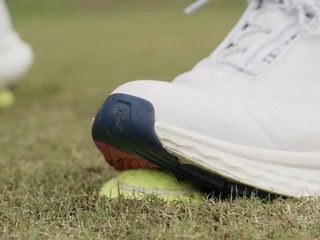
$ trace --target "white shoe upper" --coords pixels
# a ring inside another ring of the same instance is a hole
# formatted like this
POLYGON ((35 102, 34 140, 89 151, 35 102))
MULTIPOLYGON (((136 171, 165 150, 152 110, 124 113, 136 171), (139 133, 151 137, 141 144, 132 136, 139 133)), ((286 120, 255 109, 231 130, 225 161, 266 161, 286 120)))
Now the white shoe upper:
POLYGON ((197 64, 192 71, 178 76, 173 82, 194 84, 217 90, 229 95, 238 97, 243 109, 259 127, 262 135, 268 138, 272 148, 291 151, 297 151, 320 152, 320 36, 315 34, 320 34, 320 1, 311 0, 299 1, 287 1, 283 4, 271 0, 262 2, 250 1, 246 11, 238 23, 219 47, 206 59, 197 64))
POLYGON ((311 153, 320 153, 320 35, 318 35, 320 27, 320 0, 287 1, 283 4, 278 1, 268 0, 266 1, 250 1, 247 9, 238 23, 218 48, 207 58, 196 65, 193 70, 177 77, 171 84, 149 81, 132 82, 122 86, 114 91, 133 95, 147 99, 155 106, 157 120, 188 131, 196 132, 204 136, 240 145, 263 149, 311 153))

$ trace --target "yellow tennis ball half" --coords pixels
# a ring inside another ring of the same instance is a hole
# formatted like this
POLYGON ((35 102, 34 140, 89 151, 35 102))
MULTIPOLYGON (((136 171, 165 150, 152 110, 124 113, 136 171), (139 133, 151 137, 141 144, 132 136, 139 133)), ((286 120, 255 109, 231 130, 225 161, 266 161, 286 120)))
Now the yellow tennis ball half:
POLYGON ((10 90, 6 88, 0 90, 0 108, 4 108, 8 107, 14 103, 15 99, 15 97, 11 90, 10 90))
POLYGON ((108 198, 115 198, 119 197, 119 194, 123 196, 128 199, 142 199, 145 194, 150 194, 155 195, 167 201, 186 201, 193 202, 202 201, 206 195, 194 186, 196 185, 186 181, 178 181, 176 177, 171 174, 158 169, 138 169, 136 170, 127 170, 119 174, 119 176, 108 181, 102 188, 99 194, 108 198))

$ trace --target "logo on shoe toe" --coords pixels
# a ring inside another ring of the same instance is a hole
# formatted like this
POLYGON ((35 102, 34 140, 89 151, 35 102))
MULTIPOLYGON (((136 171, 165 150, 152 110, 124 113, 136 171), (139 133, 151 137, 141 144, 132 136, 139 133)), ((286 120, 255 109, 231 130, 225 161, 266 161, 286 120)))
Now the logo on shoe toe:
POLYGON ((126 110, 126 108, 116 108, 114 111, 115 122, 119 123, 120 122, 124 119, 124 115, 126 110))
POLYGON ((126 116, 128 116, 127 112, 128 108, 130 111, 130 107, 126 104, 122 103, 117 103, 114 108, 114 113, 113 111, 114 117, 114 122, 116 126, 121 130, 119 131, 123 131, 124 126, 125 128, 123 121, 125 120, 126 116))

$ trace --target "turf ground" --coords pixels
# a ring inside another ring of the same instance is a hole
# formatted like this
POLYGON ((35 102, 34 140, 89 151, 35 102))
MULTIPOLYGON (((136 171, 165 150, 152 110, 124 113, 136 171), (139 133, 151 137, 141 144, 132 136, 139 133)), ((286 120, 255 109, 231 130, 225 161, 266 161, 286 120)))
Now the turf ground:
POLYGON ((111 201, 98 197, 97 193, 104 182, 117 174, 104 161, 91 141, 90 131, 91 119, 104 100, 114 88, 123 83, 137 79, 156 79, 169 81, 180 73, 189 70, 195 63, 209 54, 219 43, 235 23, 245 7, 245 1, 214 1, 190 16, 185 16, 181 10, 191 2, 177 1, 41 1, 26 1, 10 0, 9 7, 17 30, 25 40, 33 46, 36 59, 35 64, 16 90, 17 101, 14 107, 0 111, 0 238, 5 239, 213 239, 320 239, 320 201, 304 199, 278 199, 272 202, 251 198, 226 199, 214 198, 197 205, 182 203, 167 205, 156 197, 139 201, 116 199, 111 201))

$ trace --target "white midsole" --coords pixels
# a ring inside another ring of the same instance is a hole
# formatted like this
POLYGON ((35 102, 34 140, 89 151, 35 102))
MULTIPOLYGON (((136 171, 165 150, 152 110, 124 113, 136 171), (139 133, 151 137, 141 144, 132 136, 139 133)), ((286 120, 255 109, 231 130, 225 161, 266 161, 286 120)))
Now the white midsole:
POLYGON ((252 148, 222 141, 188 131, 159 122, 155 122, 155 131, 163 147, 170 153, 178 157, 181 164, 189 164, 197 166, 207 171, 224 177, 227 179, 254 187, 266 191, 283 195, 296 197, 307 196, 320 196, 320 153, 306 153, 252 148))
POLYGON ((0 88, 10 86, 16 83, 17 80, 29 69, 33 62, 33 53, 31 47, 26 43, 22 41, 17 33, 13 31, 11 31, 0 37, 0 88))

